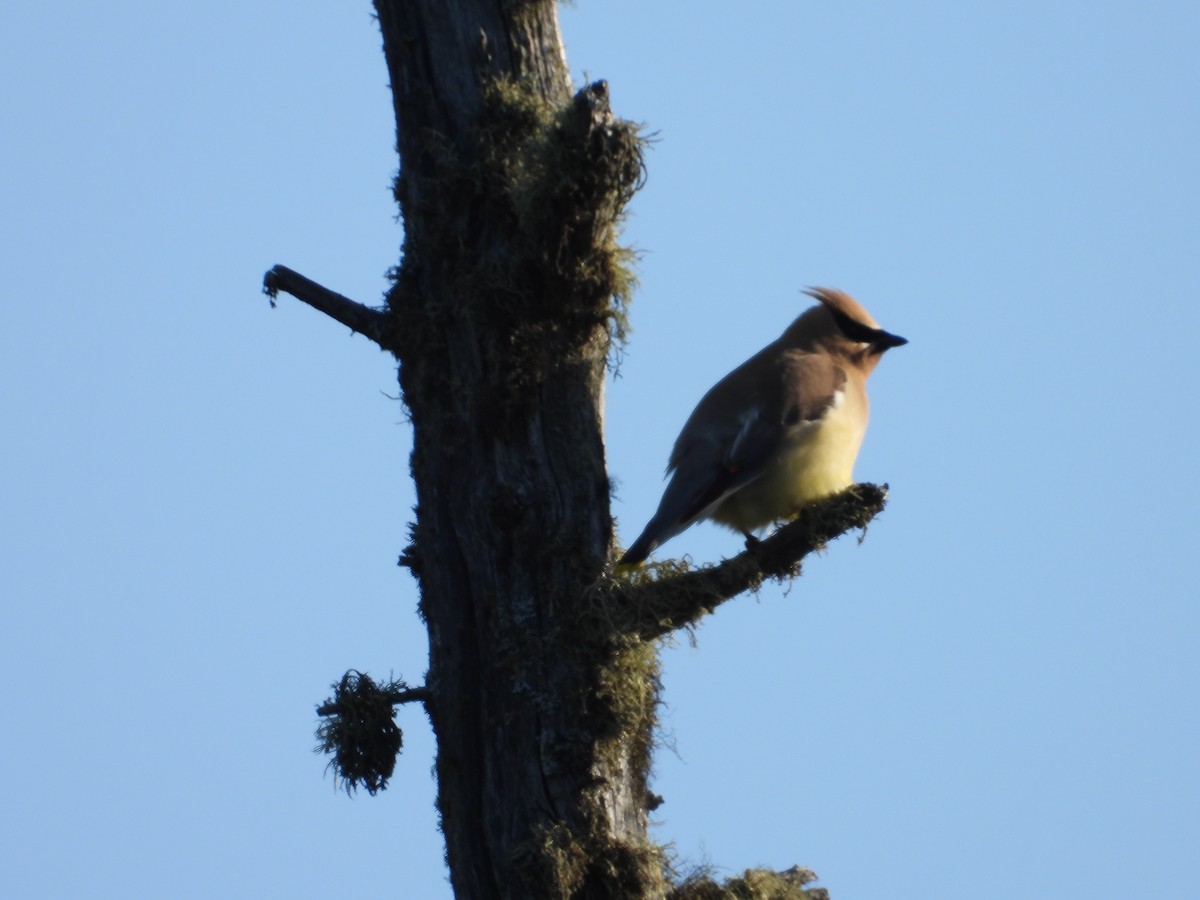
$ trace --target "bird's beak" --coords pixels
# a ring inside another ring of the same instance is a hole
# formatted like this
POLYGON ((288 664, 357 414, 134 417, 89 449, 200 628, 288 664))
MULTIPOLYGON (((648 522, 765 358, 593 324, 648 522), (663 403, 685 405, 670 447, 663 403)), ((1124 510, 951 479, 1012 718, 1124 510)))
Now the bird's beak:
POLYGON ((880 354, 887 350, 904 345, 908 343, 907 339, 882 330, 879 330, 871 342, 880 354))

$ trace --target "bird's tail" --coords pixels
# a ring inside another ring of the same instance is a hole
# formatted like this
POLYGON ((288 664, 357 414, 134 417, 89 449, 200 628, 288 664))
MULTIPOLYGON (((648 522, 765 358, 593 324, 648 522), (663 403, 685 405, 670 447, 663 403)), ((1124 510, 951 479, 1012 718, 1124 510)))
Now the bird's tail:
POLYGON ((632 546, 628 548, 618 562, 618 566, 629 567, 636 566, 642 563, 656 547, 660 544, 659 535, 655 533, 654 523, 651 522, 632 546))

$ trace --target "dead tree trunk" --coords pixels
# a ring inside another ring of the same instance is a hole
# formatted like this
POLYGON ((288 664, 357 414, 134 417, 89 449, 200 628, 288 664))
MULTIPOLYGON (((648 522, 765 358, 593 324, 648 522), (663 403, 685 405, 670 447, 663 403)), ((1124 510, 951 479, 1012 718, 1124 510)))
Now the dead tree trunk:
MULTIPOLYGON (((647 814, 657 801, 646 785, 658 693, 657 639, 766 577, 794 575, 801 555, 878 512, 884 493, 865 486, 722 566, 678 578, 623 580, 610 574, 614 547, 602 434, 604 381, 612 341, 621 331, 629 255, 616 243, 618 221, 642 174, 637 128, 612 116, 603 82, 572 93, 553 0, 375 0, 395 104, 401 170, 395 189, 406 229, 403 256, 384 310, 370 310, 279 267, 267 274, 268 291, 287 290, 377 342, 400 360, 400 381, 415 433, 411 467, 419 498, 411 543, 401 559, 418 579, 431 650, 426 685, 389 695, 387 702, 423 701, 437 735, 438 802, 453 887, 459 899, 732 896, 710 882, 672 889, 662 851, 647 836, 647 814)), ((790 872, 765 896, 800 897, 807 876, 790 872)), ((323 710, 352 725, 348 698, 323 710)))
MULTIPOLYGON (((633 190, 641 165, 635 133, 627 124, 613 122, 602 85, 586 90, 573 102, 553 3, 382 1, 377 4, 394 95, 402 170, 396 189, 406 228, 403 264, 389 302, 401 364, 401 381, 415 430, 412 466, 419 499, 414 540, 406 558, 421 582, 422 609, 430 631, 429 711, 438 740, 439 806, 456 897, 647 896, 660 868, 646 837, 646 784, 628 774, 645 771, 654 692, 646 689, 640 712, 642 740, 624 740, 619 728, 629 717, 604 696, 601 671, 577 637, 579 600, 604 564, 612 541, 602 435, 603 380, 612 322, 611 296, 622 288, 613 221, 633 190)), ((643 659, 639 678, 653 685, 653 659, 643 659)))
POLYGON ((429 711, 438 740, 439 803, 455 895, 465 898, 568 896, 651 896, 661 889, 661 864, 646 835, 647 768, 656 679, 655 657, 640 647, 597 653, 580 613, 582 599, 605 565, 612 542, 602 431, 604 370, 617 315, 611 303, 628 285, 614 226, 642 171, 636 129, 612 117, 602 83, 572 96, 554 2, 380 0, 377 5, 394 96, 402 167, 396 190, 405 225, 404 259, 388 303, 404 394, 414 426, 413 471, 419 498, 414 539, 405 559, 421 582, 421 607, 430 631, 429 711))

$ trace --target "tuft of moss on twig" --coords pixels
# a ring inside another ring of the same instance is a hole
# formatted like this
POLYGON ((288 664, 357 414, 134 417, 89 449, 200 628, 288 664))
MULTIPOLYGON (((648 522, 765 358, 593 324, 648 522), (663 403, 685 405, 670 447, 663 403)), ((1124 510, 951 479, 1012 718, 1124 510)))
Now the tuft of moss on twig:
POLYGON ((360 786, 372 795, 386 788, 403 743, 402 731, 396 723, 394 704, 410 690, 403 681, 394 680, 379 686, 366 674, 351 669, 332 687, 335 693, 318 708, 318 714, 327 717, 316 729, 317 745, 314 752, 332 755, 327 768, 333 770, 348 794, 353 794, 360 786))

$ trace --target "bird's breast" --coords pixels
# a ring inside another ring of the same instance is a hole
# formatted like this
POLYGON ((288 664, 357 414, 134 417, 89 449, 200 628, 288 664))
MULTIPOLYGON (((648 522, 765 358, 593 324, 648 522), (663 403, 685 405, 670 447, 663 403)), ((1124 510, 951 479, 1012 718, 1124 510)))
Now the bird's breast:
POLYGON ((760 476, 726 498, 709 516, 715 521, 741 531, 748 532, 792 516, 806 503, 837 492, 853 484, 853 467, 866 430, 867 414, 865 396, 843 394, 822 419, 796 429, 785 441, 778 454, 760 476))

